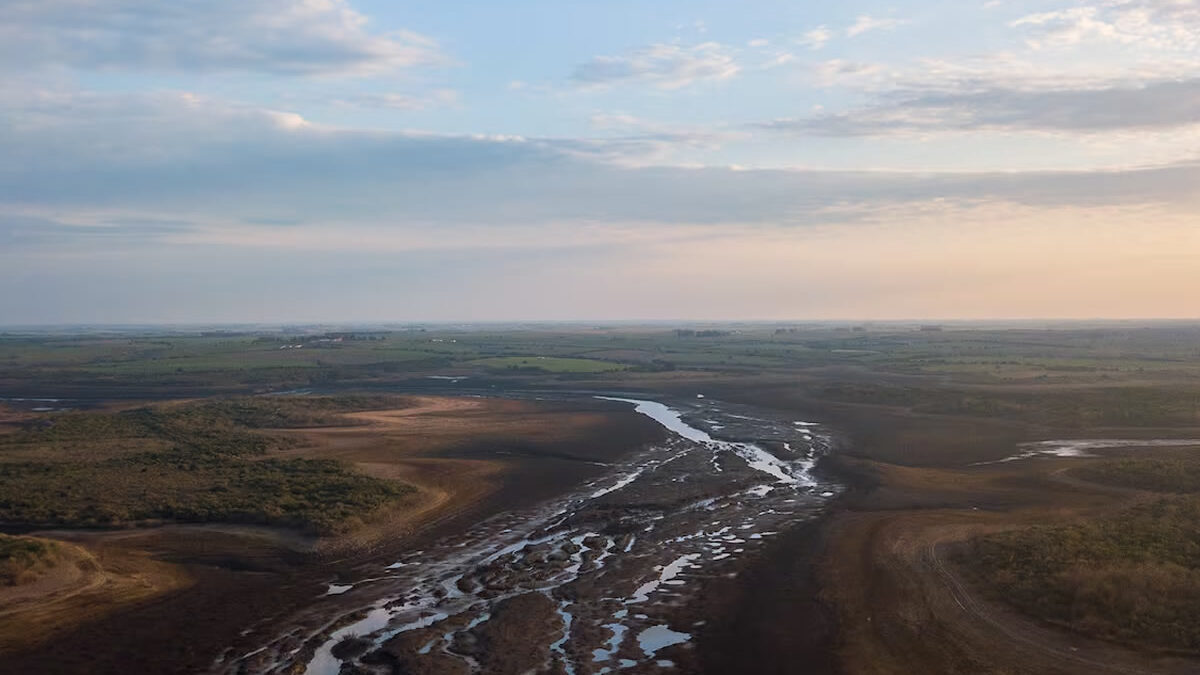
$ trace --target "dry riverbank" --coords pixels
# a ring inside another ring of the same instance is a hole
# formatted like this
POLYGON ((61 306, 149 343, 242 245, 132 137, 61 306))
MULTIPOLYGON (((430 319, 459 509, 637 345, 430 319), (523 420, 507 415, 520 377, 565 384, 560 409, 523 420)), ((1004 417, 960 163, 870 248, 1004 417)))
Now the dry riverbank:
MULTIPOLYGON (((399 410, 367 412, 353 420, 354 425, 288 430, 303 442, 282 452, 301 457, 342 459, 365 473, 416 486, 415 493, 341 537, 320 539, 271 528, 215 525, 175 525, 105 532, 48 532, 40 534, 70 541, 93 556, 107 578, 130 578, 140 581, 141 594, 118 592, 118 585, 101 585, 95 594, 80 593, 61 600, 44 631, 6 644, 0 672, 113 673, 144 672, 188 672, 205 669, 223 649, 247 639, 246 628, 322 594, 328 582, 347 569, 404 554, 428 539, 454 532, 494 513, 532 503, 595 475, 600 468, 591 462, 610 461, 662 435, 657 426, 632 413, 597 404, 519 402, 500 399, 421 397, 399 410)), ((15 612, 0 618, 0 636, 10 626, 15 636, 29 612, 15 612)))

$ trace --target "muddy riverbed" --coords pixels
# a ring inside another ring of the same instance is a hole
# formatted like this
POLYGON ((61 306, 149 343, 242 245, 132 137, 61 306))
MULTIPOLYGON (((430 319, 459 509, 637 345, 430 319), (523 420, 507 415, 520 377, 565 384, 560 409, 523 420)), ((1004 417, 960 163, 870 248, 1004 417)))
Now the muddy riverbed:
POLYGON ((817 459, 832 448, 829 434, 817 424, 771 412, 701 398, 661 402, 598 396, 631 407, 666 427, 672 436, 622 463, 605 467, 605 475, 571 494, 534 508, 502 514, 452 537, 383 565, 362 578, 332 579, 326 593, 297 615, 247 629, 264 636, 261 646, 238 654, 229 649, 213 666, 221 673, 492 673, 694 672, 700 670, 697 643, 711 617, 706 615, 706 590, 729 580, 776 538, 813 519, 842 488, 812 474, 817 459))

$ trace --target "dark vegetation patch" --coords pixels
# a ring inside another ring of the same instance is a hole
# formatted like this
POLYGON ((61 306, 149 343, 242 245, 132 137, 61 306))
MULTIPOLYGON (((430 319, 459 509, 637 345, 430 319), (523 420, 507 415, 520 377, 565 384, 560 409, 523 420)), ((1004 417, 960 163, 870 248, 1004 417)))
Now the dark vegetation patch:
POLYGON ((113 527, 151 520, 203 523, 216 522, 288 526, 322 534, 348 529, 360 517, 405 493, 404 487, 358 474, 332 460, 255 460, 219 455, 198 455, 186 452, 146 453, 97 463, 44 464, 30 463, 0 464, 0 523, 51 527, 113 527))
POLYGON ((848 403, 902 407, 921 414, 958 415, 1017 420, 1028 423, 1063 428, 1083 428, 1099 426, 1146 427, 1197 424, 1200 420, 1200 389, 1177 387, 1099 387, 1086 390, 1017 390, 1003 391, 931 386, 900 386, 877 383, 853 383, 837 382, 823 385, 816 394, 823 399, 848 403))
POLYGON ((292 441, 253 430, 257 427, 299 427, 337 422, 336 412, 397 402, 380 397, 238 399, 132 410, 117 413, 83 412, 53 416, 23 430, 0 437, 0 522, 11 526, 110 527, 148 521, 244 523, 286 526, 324 535, 352 528, 362 517, 409 491, 405 486, 360 475, 342 463, 330 460, 263 458, 268 451, 288 446, 292 441), (48 458, 40 462, 12 458, 30 455, 48 458))
POLYGON ((1200 497, 1178 497, 1138 506, 1116 516, 1079 523, 1038 527, 976 538, 957 559, 994 597, 1034 616, 1090 636, 1154 648, 1200 652, 1200 497))
POLYGON ((1075 469, 1072 473, 1080 478, 1098 483, 1158 492, 1175 493, 1189 493, 1200 492, 1200 461, 1181 459, 1122 459, 1093 464, 1075 469))
POLYGON ((400 409, 412 406, 411 400, 406 397, 378 395, 340 395, 336 396, 284 396, 244 397, 214 400, 179 408, 172 412, 177 419, 194 419, 202 423, 214 422, 257 429, 284 428, 298 428, 354 425, 353 421, 343 416, 345 412, 385 409, 400 409))

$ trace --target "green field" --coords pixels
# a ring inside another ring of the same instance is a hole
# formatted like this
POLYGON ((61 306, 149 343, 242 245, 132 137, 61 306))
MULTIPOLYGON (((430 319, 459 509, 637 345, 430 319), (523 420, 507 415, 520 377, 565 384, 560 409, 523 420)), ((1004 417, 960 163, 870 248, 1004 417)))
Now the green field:
POLYGON ((611 372, 627 369, 629 366, 617 363, 590 359, 538 356, 527 357, 523 356, 514 356, 510 357, 498 357, 469 361, 465 365, 480 367, 492 370, 530 371, 552 373, 581 373, 585 374, 611 372))
POLYGON ((34 385, 44 393, 50 384, 175 389, 188 386, 228 391, 311 386, 447 373, 523 377, 539 374, 570 379, 585 376, 621 376, 622 372, 691 371, 722 374, 801 373, 814 369, 855 368, 886 375, 942 377, 960 386, 1080 384, 1126 386, 1134 380, 1186 381, 1200 374, 1200 330, 1189 325, 1032 328, 949 327, 937 332, 919 331, 915 326, 885 325, 858 328, 811 325, 774 326, 746 324, 709 331, 679 331, 669 327, 482 328, 280 333, 267 330, 223 333, 116 333, 109 335, 0 335, 0 391, 28 391, 19 385, 34 385))

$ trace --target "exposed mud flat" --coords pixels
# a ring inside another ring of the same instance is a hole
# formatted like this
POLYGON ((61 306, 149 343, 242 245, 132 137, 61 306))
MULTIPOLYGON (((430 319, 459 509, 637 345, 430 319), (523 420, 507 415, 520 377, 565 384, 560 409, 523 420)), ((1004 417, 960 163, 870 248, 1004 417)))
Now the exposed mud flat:
POLYGON ((652 447, 576 492, 536 508, 503 514, 421 551, 412 552, 353 584, 342 579, 301 614, 273 625, 275 637, 255 651, 225 654, 213 665, 218 673, 302 672, 311 675, 346 673, 525 673, 687 672, 699 669, 695 643, 709 617, 702 616, 706 586, 726 580, 777 536, 813 518, 841 488, 812 476, 814 462, 831 447, 829 437, 813 423, 705 398, 669 404, 620 398, 673 432, 671 439, 652 447))

